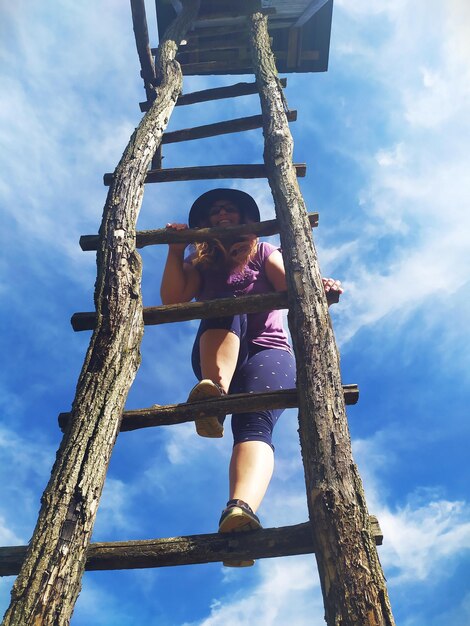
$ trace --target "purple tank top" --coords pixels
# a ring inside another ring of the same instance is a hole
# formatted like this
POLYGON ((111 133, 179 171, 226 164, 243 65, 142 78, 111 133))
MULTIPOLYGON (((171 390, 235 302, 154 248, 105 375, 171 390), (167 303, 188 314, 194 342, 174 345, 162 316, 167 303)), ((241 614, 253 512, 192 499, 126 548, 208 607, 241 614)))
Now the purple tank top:
MULTIPOLYGON (((213 268, 207 269, 196 267, 201 277, 201 290, 197 300, 204 301, 218 298, 269 293, 275 291, 268 279, 265 268, 266 259, 278 248, 266 242, 257 243, 257 250, 253 257, 241 271, 229 273, 225 268, 213 268)), ((251 313, 247 315, 247 342, 267 348, 276 348, 291 351, 283 324, 282 312, 278 310, 258 313, 251 313)), ((191 254, 186 261, 191 261, 191 254)))

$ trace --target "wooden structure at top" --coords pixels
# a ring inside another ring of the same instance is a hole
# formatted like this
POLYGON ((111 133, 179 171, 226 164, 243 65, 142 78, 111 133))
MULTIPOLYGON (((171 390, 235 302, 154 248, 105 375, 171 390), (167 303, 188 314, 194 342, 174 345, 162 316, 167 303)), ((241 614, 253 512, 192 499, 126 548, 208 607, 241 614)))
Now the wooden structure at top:
MULTIPOLYGON (((177 56, 183 75, 232 75, 253 73, 249 40, 246 26, 247 2, 242 0, 202 0, 199 13, 180 46, 177 56)), ((277 71, 283 73, 325 72, 328 68, 333 0, 264 0, 261 4, 263 11, 269 15, 268 25, 272 50, 276 59, 277 71)), ((133 22, 142 68, 141 74, 146 85, 152 82, 152 63, 149 59, 149 50, 153 56, 158 52, 156 48, 149 48, 147 25, 138 19, 133 22)), ((180 0, 155 0, 159 38, 163 37, 166 30, 181 10, 180 0)), ((140 103, 141 110, 146 112, 154 95, 153 91, 147 93, 151 101, 140 103)))
MULTIPOLYGON (((181 46, 177 58, 181 65, 184 75, 227 74, 245 74, 252 73, 251 53, 246 26, 246 11, 241 10, 247 4, 239 0, 203 0, 198 17, 187 36, 185 44, 181 46)), ((266 0, 261 3, 261 7, 269 16, 268 27, 271 39, 271 45, 279 72, 318 72, 327 70, 331 27, 333 0, 266 0)), ((175 19, 180 3, 156 0, 157 19, 159 36, 162 38, 169 24, 175 19)))
POLYGON ((382 539, 376 520, 368 514, 359 474, 353 461, 344 405, 357 402, 357 386, 341 384, 338 355, 311 233, 319 217, 315 214, 307 215, 296 177, 305 174, 305 164, 292 164, 293 145, 288 123, 296 118, 295 112, 288 110, 269 45, 273 45, 280 70, 297 72, 326 70, 333 0, 244 2, 205 0, 156 0, 160 31, 172 20, 160 42, 155 61, 149 44, 144 0, 131 0, 133 23, 147 98, 142 108, 149 109, 130 140, 115 171, 103 178, 109 189, 99 234, 81 237, 82 250, 97 250, 98 275, 95 288, 95 312, 74 314, 71 322, 75 330, 94 329, 70 413, 61 414, 59 421, 64 433, 30 545, 0 549, 0 575, 19 574, 12 590, 12 601, 3 621, 4 626, 65 626, 70 620, 84 570, 154 567, 316 553, 328 626, 393 626, 393 619, 375 546, 382 539), (299 406, 299 431, 310 520, 301 525, 255 531, 88 545, 111 454, 118 432, 190 421, 213 414, 299 406), (289 323, 297 364, 297 388, 272 393, 240 394, 205 401, 124 411, 126 397, 140 363, 139 349, 145 325, 270 310, 289 307, 289 323), (250 232, 261 236, 280 232, 288 292, 143 308, 140 289, 141 261, 135 247, 209 240, 229 235, 236 237, 250 232), (135 231, 146 182, 267 177, 275 202, 277 220, 222 229, 135 231), (265 138, 264 163, 163 169, 161 159, 161 145, 261 127, 265 138), (262 115, 164 133, 174 106, 259 92, 262 115), (234 74, 255 73, 257 83, 244 83, 182 95, 182 74, 234 74))

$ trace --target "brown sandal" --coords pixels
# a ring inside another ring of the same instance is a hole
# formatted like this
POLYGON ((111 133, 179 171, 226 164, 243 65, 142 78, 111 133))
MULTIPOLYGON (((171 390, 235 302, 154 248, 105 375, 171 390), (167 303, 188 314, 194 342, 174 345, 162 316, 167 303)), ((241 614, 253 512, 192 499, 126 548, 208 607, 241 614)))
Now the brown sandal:
MULTIPOLYGON (((262 527, 259 519, 253 512, 250 506, 242 500, 230 500, 222 513, 219 523, 218 533, 244 532, 263 528, 262 527)), ((246 567, 253 566, 255 562, 253 559, 247 559, 243 560, 224 561, 223 565, 229 567, 246 567)))
MULTIPOLYGON (((196 402, 219 397, 225 394, 224 390, 216 383, 208 379, 203 379, 193 387, 188 397, 188 402, 196 402)), ((195 423, 197 434, 202 437, 213 438, 219 438, 223 437, 224 430, 223 425, 217 416, 206 416, 201 418, 196 419, 195 423)))

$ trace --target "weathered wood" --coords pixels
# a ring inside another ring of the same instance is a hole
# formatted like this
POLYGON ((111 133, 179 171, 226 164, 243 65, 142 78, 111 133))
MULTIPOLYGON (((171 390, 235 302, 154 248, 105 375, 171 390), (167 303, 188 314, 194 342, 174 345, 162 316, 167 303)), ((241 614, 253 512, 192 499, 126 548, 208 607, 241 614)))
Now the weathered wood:
MULTIPOLYGON (((262 115, 255 115, 246 117, 229 120, 191 128, 182 129, 163 134, 162 144, 167 144, 193 140, 227 134, 240 132, 255 129, 262 127, 262 115)), ((287 113, 287 117, 289 121, 297 121, 297 111, 293 110, 287 113)))
MULTIPOLYGON (((238 24, 223 26, 200 27, 197 30, 189 32, 185 40, 190 40, 197 37, 209 37, 233 34, 242 34, 244 37, 246 33, 246 24, 242 23, 238 24)), ((292 19, 281 19, 271 20, 269 24, 269 30, 271 31, 284 29, 292 27, 292 19)))
POLYGON ((288 47, 286 57, 286 62, 287 68, 291 69, 298 64, 299 56, 301 45, 300 46, 301 38, 301 30, 298 28, 290 28, 288 32, 288 47))
POLYGON ((249 61, 241 60, 234 60, 230 60, 187 62, 182 62, 181 64, 184 76, 204 74, 212 74, 216 75, 227 74, 231 72, 244 73, 252 73, 253 69, 249 61))
MULTIPOLYGON (((241 296, 237 298, 222 298, 217 300, 185 303, 152 307, 144 307, 143 312, 144 325, 155 325, 187 321, 195 319, 204 319, 246 313, 254 313, 264 311, 287 308, 288 303, 286 291, 265 294, 241 296)), ((71 324, 74 331, 92 330, 96 322, 96 312, 79 312, 72 315, 71 324)), ((336 292, 327 292, 326 297, 329 304, 338 302, 340 295, 336 292)))
MULTIPOLYGON (((182 94, 179 98, 176 106, 179 106, 207 101, 236 97, 258 93, 256 82, 250 83, 238 83, 234 85, 203 90, 187 94, 182 94)), ((287 78, 280 78, 283 87, 287 87, 287 78)))
POLYGON ((296 28, 300 28, 304 26, 329 0, 312 0, 301 15, 299 17, 295 23, 293 27, 296 28))
MULTIPOLYGON (((175 106, 182 106, 221 99, 250 95, 258 93, 256 83, 250 83, 242 82, 230 86, 220 87, 198 91, 180 95, 175 106)), ((139 105, 142 112, 147 111, 151 103, 142 101, 139 105)), ((281 83, 284 88, 287 84, 287 79, 282 77, 281 83)))
POLYGON ((131 6, 132 18, 137 50, 141 66, 141 75, 144 81, 144 86, 146 91, 146 95, 148 100, 154 99, 155 95, 156 76, 153 56, 150 50, 149 40, 146 16, 145 4, 144 0, 131 0, 131 6))
MULTIPOLYGON (((233 394, 219 398, 191 403, 183 403, 171 405, 155 405, 148 408, 124 411, 120 429, 120 433, 143 428, 177 424, 192 421, 210 415, 224 416, 228 414, 262 410, 298 407, 298 396, 296 388, 271 392, 255 393, 233 394)), ((342 386, 346 405, 356 404, 359 397, 359 391, 357 385, 351 384, 342 386)), ((61 430, 65 430, 71 418, 71 412, 59 413, 58 420, 61 430)))
POLYGON ((280 232, 289 293, 289 323, 297 365, 297 386, 299 390, 299 429, 304 466, 308 506, 325 608, 325 618, 329 626, 390 626, 394 624, 384 579, 371 533, 364 493, 357 468, 354 464, 341 384, 339 357, 331 325, 319 267, 303 200, 292 164, 293 143, 285 115, 285 104, 270 46, 266 19, 254 10, 249 22, 253 61, 263 114, 265 146, 264 156, 277 216, 281 226, 280 232))
POLYGON ((195 51, 199 53, 204 52, 208 52, 210 51, 216 53, 222 50, 246 50, 248 45, 248 38, 239 36, 226 36, 218 39, 214 38, 199 40, 194 39, 189 41, 185 47, 181 51, 182 54, 186 54, 195 51))
MULTIPOLYGON (((245 9, 246 3, 241 2, 237 7, 233 7, 233 9, 207 12, 201 12, 198 17, 195 23, 195 27, 207 20, 213 26, 217 20, 229 22, 237 20, 239 24, 245 25, 244 21, 248 13, 245 9)), ((267 16, 274 15, 278 12, 275 7, 265 7, 260 9, 260 13, 267 16)))
POLYGON ((134 132, 116 170, 105 204, 100 232, 101 242, 97 258, 98 270, 95 293, 97 322, 78 382, 72 409, 73 419, 63 438, 49 482, 43 494, 39 518, 22 567, 11 593, 11 603, 4 618, 3 626, 64 626, 69 623, 80 588, 90 538, 111 452, 117 435, 127 394, 140 362, 139 349, 143 332, 141 291, 140 293, 141 261, 135 249, 135 226, 142 200, 144 179, 152 156, 159 143, 181 88, 182 75, 175 57, 178 43, 197 14, 199 0, 184 0, 184 9, 163 38, 157 63, 159 93, 152 107, 134 132))
MULTIPOLYGON (((190 229, 179 231, 165 229, 160 229, 144 231, 137 231, 136 236, 136 248, 142 248, 151 245, 177 243, 187 243, 200 242, 217 239, 221 240, 235 238, 249 234, 255 234, 256 236, 263 237, 271 236, 279 233, 278 221, 274 219, 256 223, 244 224, 240 226, 236 226, 227 228, 210 228, 190 229)), ((80 246, 83 251, 92 251, 97 249, 99 240, 99 235, 82 235, 79 240, 80 246)), ((310 213, 308 216, 310 224, 312 228, 317 227, 319 217, 318 213, 310 213)))
MULTIPOLYGON (((144 183, 156 183, 195 180, 226 179, 240 178, 244 179, 261 178, 267 178, 266 166, 263 164, 237 164, 235 165, 220 165, 179 168, 170 168, 159 170, 152 170, 148 172, 144 183)), ((294 164, 297 176, 302 177, 306 175, 306 164, 294 164)), ((104 184, 107 186, 111 184, 113 179, 114 174, 107 172, 104 176, 104 184)))
MULTIPOLYGON (((155 325, 193 320, 194 319, 204 319, 244 313, 250 313, 287 308, 287 292, 274 292, 267 294, 242 296, 237 298, 222 298, 210 301, 185 303, 152 307, 144 307, 143 312, 144 325, 155 325)), ((73 329, 77 331, 90 330, 94 328, 96 317, 96 312, 82 312, 72 315, 71 322, 73 329)))
MULTIPOLYGON (((224 534, 217 533, 122 542, 93 543, 88 546, 85 570, 90 571, 147 568, 196 564, 251 558, 258 559, 314 553, 310 522, 290 526, 264 529, 247 532, 224 534)), ((0 576, 14 575, 18 572, 27 549, 26 545, 0 548, 0 576)), ((378 535, 375 540, 380 545, 382 537, 378 535)), ((368 527, 364 532, 371 532, 368 527)))
POLYGON ((375 539, 376 545, 382 545, 384 536, 380 526, 378 518, 374 515, 369 515, 370 532, 375 539))
POLYGON ((159 145, 154 154, 151 161, 150 169, 152 170, 157 169, 161 169, 162 167, 163 156, 162 153, 162 147, 163 146, 159 145))

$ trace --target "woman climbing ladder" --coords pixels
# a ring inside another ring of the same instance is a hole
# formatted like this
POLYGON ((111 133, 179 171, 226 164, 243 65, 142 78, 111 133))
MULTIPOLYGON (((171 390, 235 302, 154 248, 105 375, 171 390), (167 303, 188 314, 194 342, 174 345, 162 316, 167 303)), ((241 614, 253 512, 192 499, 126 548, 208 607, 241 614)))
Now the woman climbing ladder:
MULTIPOLYGON (((231 393, 255 393, 295 387, 295 362, 282 321, 282 312, 271 311, 202 320, 194 343, 192 365, 199 382, 189 394, 189 402, 231 393)), ((282 254, 278 248, 251 236, 237 241, 211 241, 195 245, 195 252, 184 259, 185 244, 170 244, 161 287, 162 303, 167 304, 227 297, 283 291, 287 288, 282 254)), ((232 414, 232 428, 234 443, 229 471, 229 499, 219 522, 219 532, 261 528, 256 512, 267 490, 274 469, 273 429, 284 409, 232 414)), ((203 194, 192 205, 189 216, 189 227, 226 227, 261 221, 258 206, 249 194, 235 189, 214 189, 203 194)), ((209 416, 196 421, 196 431, 202 437, 223 437, 223 422, 216 417, 209 416)), ((325 290, 343 293, 339 281, 323 279, 325 290)), ((253 560, 224 563, 233 566, 253 565, 253 560)), ((178 230, 187 229, 188 225, 171 223, 166 228, 178 230)))

